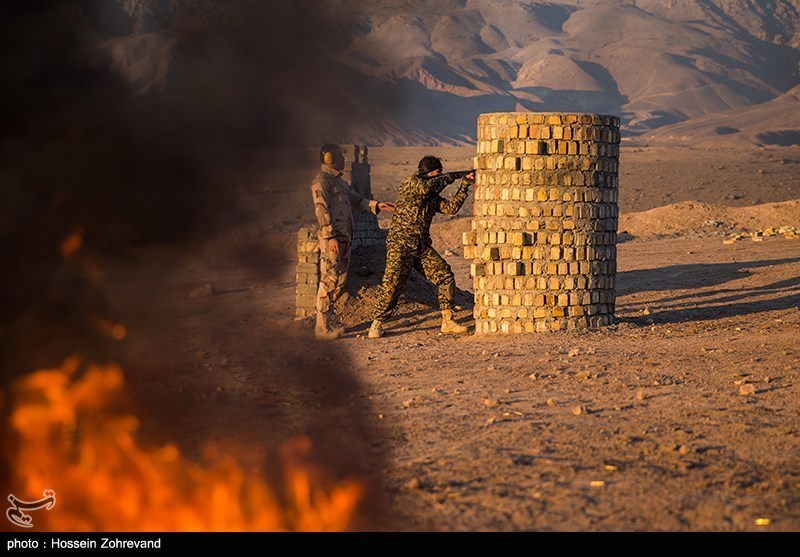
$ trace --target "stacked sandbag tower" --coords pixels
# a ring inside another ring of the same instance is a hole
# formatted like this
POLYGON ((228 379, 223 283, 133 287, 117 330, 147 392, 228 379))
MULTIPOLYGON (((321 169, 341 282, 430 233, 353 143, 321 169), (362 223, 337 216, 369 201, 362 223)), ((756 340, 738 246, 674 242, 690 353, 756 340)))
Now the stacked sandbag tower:
POLYGON ((296 306, 295 317, 300 318, 315 316, 316 298, 319 282, 319 273, 320 251, 316 227, 303 227, 298 231, 297 240, 297 257, 295 290, 296 294, 296 306))
POLYGON ((614 323, 618 211, 619 117, 595 114, 513 112, 481 114, 477 124, 476 188, 471 230, 463 234, 465 257, 470 260, 475 295, 474 312, 476 334, 497 333, 528 333, 593 328, 614 323))
MULTIPOLYGON (((377 215, 367 212, 353 209, 353 248, 372 245, 384 244, 387 231, 379 227, 377 215)), ((354 145, 353 161, 351 165, 350 181, 351 187, 363 197, 367 199, 373 199, 371 188, 371 168, 368 157, 368 146, 354 145)))

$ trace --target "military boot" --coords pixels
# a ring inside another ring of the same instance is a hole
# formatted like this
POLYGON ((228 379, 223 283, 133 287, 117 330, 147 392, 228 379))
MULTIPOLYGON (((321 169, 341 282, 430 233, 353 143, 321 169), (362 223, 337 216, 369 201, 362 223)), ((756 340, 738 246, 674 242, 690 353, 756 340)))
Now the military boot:
POLYGON ((441 331, 445 333, 462 334, 467 332, 467 327, 461 325, 456 322, 452 319, 452 310, 442 310, 442 320, 441 331))
POLYGON ((344 331, 344 327, 337 327, 333 325, 333 312, 322 312, 318 311, 316 315, 315 337, 320 340, 334 340, 340 337, 344 331))
POLYGON ((383 335, 382 327, 382 323, 375 319, 372 323, 368 333, 368 338, 379 338, 383 335))

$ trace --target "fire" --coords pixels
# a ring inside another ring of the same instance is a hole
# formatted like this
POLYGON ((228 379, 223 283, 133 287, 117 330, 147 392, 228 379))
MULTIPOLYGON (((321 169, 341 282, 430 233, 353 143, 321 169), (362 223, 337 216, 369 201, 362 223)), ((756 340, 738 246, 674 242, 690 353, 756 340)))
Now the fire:
POLYGON ((113 402, 123 392, 124 376, 117 364, 82 366, 79 357, 70 357, 57 369, 40 370, 18 380, 6 395, 0 391, 2 413, 3 465, 11 471, 9 490, 19 499, 39 499, 43 493, 53 490, 57 503, 50 508, 31 512, 33 530, 64 531, 156 531, 345 531, 352 528, 356 510, 366 490, 362 481, 350 478, 336 483, 325 477, 321 468, 309 463, 310 439, 302 437, 288 441, 279 452, 286 485, 274 490, 259 475, 248 475, 232 457, 221 458, 207 468, 188 461, 173 444, 152 448, 139 447, 135 439, 139 424, 135 416, 113 411, 113 402))
POLYGON ((59 250, 62 258, 66 259, 72 256, 80 250, 82 244, 83 236, 83 231, 77 230, 61 242, 59 250))

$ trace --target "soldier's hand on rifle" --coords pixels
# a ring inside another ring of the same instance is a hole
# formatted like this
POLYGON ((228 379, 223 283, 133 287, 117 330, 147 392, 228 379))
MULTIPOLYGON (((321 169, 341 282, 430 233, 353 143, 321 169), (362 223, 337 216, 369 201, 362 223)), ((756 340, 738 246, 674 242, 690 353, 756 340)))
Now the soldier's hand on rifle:
POLYGON ((390 202, 380 202, 376 205, 381 211, 385 211, 394 212, 395 206, 395 204, 390 202))
POLYGON ((339 243, 336 238, 332 238, 328 239, 328 249, 331 253, 336 254, 340 253, 339 252, 339 243))
POLYGON ((474 182, 476 177, 475 176, 475 171, 472 171, 465 175, 465 178, 469 180, 470 182, 474 182))

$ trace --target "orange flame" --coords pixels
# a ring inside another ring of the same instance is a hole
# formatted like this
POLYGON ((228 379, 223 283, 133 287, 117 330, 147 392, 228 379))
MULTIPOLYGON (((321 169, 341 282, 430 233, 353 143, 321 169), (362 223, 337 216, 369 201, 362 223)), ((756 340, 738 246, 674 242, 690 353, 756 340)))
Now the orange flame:
POLYGON ((98 331, 105 336, 118 340, 123 340, 127 335, 127 328, 121 324, 113 324, 106 318, 96 313, 93 318, 98 331))
POLYGON ((7 404, 3 426, 3 458, 11 473, 10 490, 19 499, 37 499, 48 488, 55 490, 57 502, 51 509, 32 511, 33 530, 72 531, 348 531, 366 487, 356 479, 348 479, 324 488, 320 471, 306 462, 312 442, 304 437, 289 441, 280 450, 286 483, 279 494, 259 477, 246 474, 230 456, 207 468, 188 462, 174 445, 148 449, 138 446, 134 437, 139 425, 135 416, 115 413, 109 409, 113 399, 121 393, 124 381, 120 367, 89 365, 79 377, 80 359, 72 356, 58 369, 37 371, 16 381, 8 398, 0 391, 0 400, 7 404))
POLYGON ((59 250, 62 258, 66 259, 72 256, 81 248, 83 237, 83 233, 80 231, 75 231, 61 242, 59 250))

